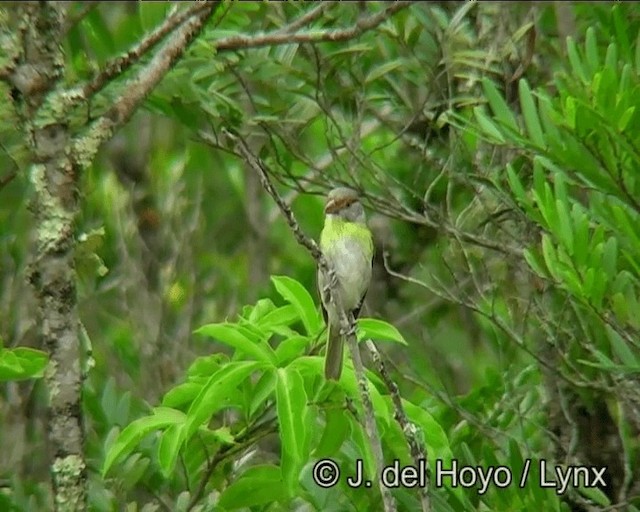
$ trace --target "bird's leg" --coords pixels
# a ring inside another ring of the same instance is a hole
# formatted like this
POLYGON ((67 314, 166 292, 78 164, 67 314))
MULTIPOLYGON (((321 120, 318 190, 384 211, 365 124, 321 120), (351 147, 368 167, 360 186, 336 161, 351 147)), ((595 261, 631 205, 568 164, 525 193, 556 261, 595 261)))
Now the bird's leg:
POLYGON ((348 324, 348 329, 346 333, 344 333, 348 336, 355 336, 356 334, 356 320, 354 315, 352 311, 347 314, 348 324))

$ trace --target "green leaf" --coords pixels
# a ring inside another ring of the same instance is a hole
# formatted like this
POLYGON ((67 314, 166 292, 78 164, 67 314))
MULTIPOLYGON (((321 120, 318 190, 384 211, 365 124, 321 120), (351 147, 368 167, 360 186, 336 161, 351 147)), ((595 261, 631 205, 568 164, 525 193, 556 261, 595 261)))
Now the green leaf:
POLYGON ((184 424, 173 424, 162 434, 160 442, 158 446, 158 460, 162 474, 167 478, 173 473, 181 445, 184 440, 184 424))
POLYGON ((547 234, 542 234, 542 251, 545 263, 551 275, 557 280, 559 280, 559 274, 555 249, 551 240, 547 234))
POLYGON ((102 477, 106 475, 116 460, 121 456, 128 455, 139 442, 147 435, 153 431, 165 428, 171 425, 184 423, 185 419, 185 414, 174 409, 163 407, 158 407, 153 409, 153 415, 144 417, 134 421, 124 428, 115 441, 107 451, 102 469, 102 477))
POLYGON ((511 189, 517 201, 523 206, 528 204, 529 200, 523 186, 511 164, 507 164, 507 178, 511 189))
POLYGON ((540 277, 544 278, 548 278, 549 274, 540 261, 538 255, 529 249, 524 249, 523 255, 526 261, 529 265, 532 270, 540 277))
MULTIPOLYGON (((437 460, 441 461, 443 468, 448 469, 452 467, 453 454, 446 433, 440 424, 427 410, 403 399, 402 402, 408 418, 412 422, 420 429, 420 434, 423 438, 427 451, 427 457, 429 461, 433 461, 437 460)), ((444 479, 445 485, 464 503, 468 502, 463 490, 460 486, 451 486, 451 479, 444 479)))
POLYGON ((403 65, 403 61, 399 59, 389 61, 375 68, 370 72, 367 75, 365 79, 365 84, 372 82, 381 77, 403 65))
POLYGON ((498 91, 493 82, 487 78, 483 78, 482 83, 483 89, 493 112, 497 119, 504 125, 518 134, 519 129, 516 121, 511 109, 510 109, 500 93, 498 91))
POLYGON ((299 317, 297 310, 292 304, 287 304, 287 305, 279 307, 264 315, 256 324, 257 326, 266 331, 274 332, 278 332, 280 327, 289 326, 295 322, 299 317))
POLYGON ((238 361, 228 363, 213 375, 209 379, 191 405, 187 413, 186 439, 190 439, 197 429, 214 414, 228 405, 227 400, 236 390, 236 388, 241 382, 249 377, 251 373, 264 366, 264 364, 251 361, 238 361))
POLYGON ((519 84, 519 93, 522 112, 527 130, 528 133, 534 144, 541 148, 545 147, 544 139, 540 121, 536 107, 528 84, 525 79, 520 79, 519 84))
POLYGON ((251 507, 272 506, 279 502, 284 502, 287 498, 287 494, 280 468, 276 466, 266 465, 252 466, 233 482, 221 493, 218 506, 222 510, 229 510, 246 509, 251 507))
POLYGON ((622 364, 631 368, 640 368, 640 361, 632 351, 627 342, 610 326, 606 324, 605 328, 613 351, 622 364))
POLYGON ((597 45, 597 42, 594 28, 591 26, 587 29, 585 42, 586 54, 586 61, 590 68, 591 74, 593 74, 600 69, 600 64, 597 45))
POLYGON ((191 382, 187 382, 178 385, 167 392, 164 396, 162 402, 162 406, 177 408, 193 401, 198 394, 202 389, 203 385, 201 383, 191 382))
POLYGON ((305 463, 308 452, 308 434, 306 430, 307 400, 303 379, 299 372, 291 367, 277 369, 276 394, 276 402, 281 444, 281 457, 283 474, 286 488, 289 496, 293 497, 297 494, 298 482, 300 472, 305 463))
POLYGON ((485 136, 488 136, 491 142, 505 143, 505 139, 501 132, 496 126, 487 116, 481 107, 475 107, 473 110, 474 115, 480 127, 484 132, 485 136))
POLYGON ((48 362, 48 357, 46 353, 39 350, 26 347, 18 347, 11 349, 0 349, 0 381, 13 380, 19 380, 42 377, 45 368, 48 362))
POLYGON ((350 431, 349 422, 342 409, 335 408, 327 408, 325 412, 325 425, 322 436, 314 450, 312 456, 318 458, 332 457, 337 453, 344 442, 348 439, 350 431))
POLYGON ((578 77, 584 84, 588 82, 576 44, 572 37, 568 36, 567 39, 567 52, 569 60, 573 70, 574 75, 578 77))
POLYGON ((283 366, 287 363, 304 354, 304 351, 311 341, 308 337, 300 335, 295 335, 286 339, 279 344, 275 351, 277 359, 278 366, 283 366))
POLYGON ((320 328, 320 322, 318 312, 312 297, 308 292, 298 281, 286 276, 272 276, 271 280, 279 294, 288 302, 293 305, 299 315, 308 334, 315 334, 320 328))
POLYGON ((138 5, 140 20, 142 26, 145 31, 150 32, 164 20, 166 16, 169 7, 169 3, 144 2, 140 2, 138 5))
POLYGON ((404 345, 408 345, 406 341, 396 327, 384 321, 371 318, 361 318, 357 320, 358 328, 358 340, 370 339, 394 341, 404 345))
POLYGON ((273 349, 265 342, 252 340, 242 332, 242 327, 237 324, 228 323, 206 324, 194 332, 214 339, 234 348, 239 351, 251 356, 258 361, 269 363, 275 366, 277 360, 273 349))

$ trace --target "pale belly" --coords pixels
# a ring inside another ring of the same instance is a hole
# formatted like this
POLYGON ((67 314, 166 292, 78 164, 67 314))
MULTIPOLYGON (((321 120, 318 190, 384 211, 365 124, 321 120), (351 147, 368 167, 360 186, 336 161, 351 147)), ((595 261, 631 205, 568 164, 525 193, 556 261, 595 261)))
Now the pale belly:
MULTIPOLYGON (((367 289, 371 278, 371 259, 362 249, 360 244, 356 243, 349 237, 344 237, 336 242, 332 248, 324 253, 328 262, 335 270, 338 283, 338 288, 343 306, 348 311, 356 308, 367 289)), ((319 275, 320 293, 323 290, 326 282, 323 275, 319 275)))

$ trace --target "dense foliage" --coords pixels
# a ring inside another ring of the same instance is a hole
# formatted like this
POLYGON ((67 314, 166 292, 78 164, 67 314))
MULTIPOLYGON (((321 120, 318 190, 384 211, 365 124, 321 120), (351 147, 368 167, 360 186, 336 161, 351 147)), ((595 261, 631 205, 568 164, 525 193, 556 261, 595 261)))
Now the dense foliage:
MULTIPOLYGON (((129 122, 115 133, 79 175, 74 255, 84 384, 82 396, 90 510, 383 510, 378 487, 350 487, 345 475, 375 475, 376 464, 362 419, 366 414, 351 361, 337 384, 322 378, 324 327, 318 304, 313 257, 301 245, 236 140, 259 161, 306 235, 317 239, 322 226, 322 194, 338 183, 360 190, 376 244, 373 279, 358 330, 372 402, 386 463, 415 464, 390 390, 364 345, 374 339, 395 382, 405 411, 425 449, 429 468, 427 492, 431 510, 640 510, 640 48, 638 4, 415 3, 389 13, 387 3, 275 3, 221 2, 183 55, 151 91, 129 122), (313 478, 317 460, 334 459, 343 474, 335 486, 323 489, 313 478), (561 491, 558 481, 574 467, 590 468, 561 491), (469 469, 458 483, 437 471, 455 466, 469 469), (377 15, 381 23, 358 30, 377 15)), ((1 425, 0 510, 41 510, 51 508, 46 425, 46 358, 31 280, 36 257, 37 161, 29 141, 29 112, 11 85, 1 83, 0 120, 0 334, 1 425)), ((160 3, 86 4, 69 2, 69 22, 63 37, 64 72, 60 88, 71 92, 91 81, 183 7, 160 3)), ((80 137, 139 83, 131 76, 154 62, 150 49, 88 98, 63 109, 67 129, 80 137)), ((391 490, 399 511, 426 509, 418 487, 402 486, 391 490)), ((4 47, 22 30, 18 7, 6 5, 0 11, 4 47)))

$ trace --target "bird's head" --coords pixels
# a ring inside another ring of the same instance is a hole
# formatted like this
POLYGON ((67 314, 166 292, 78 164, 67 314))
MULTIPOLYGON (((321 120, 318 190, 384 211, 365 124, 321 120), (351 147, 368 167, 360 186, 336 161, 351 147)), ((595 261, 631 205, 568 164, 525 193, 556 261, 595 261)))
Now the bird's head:
POLYGON ((352 189, 345 187, 338 187, 330 191, 328 195, 324 210, 327 216, 335 216, 351 222, 365 223, 365 215, 363 207, 360 201, 357 192, 352 189))

